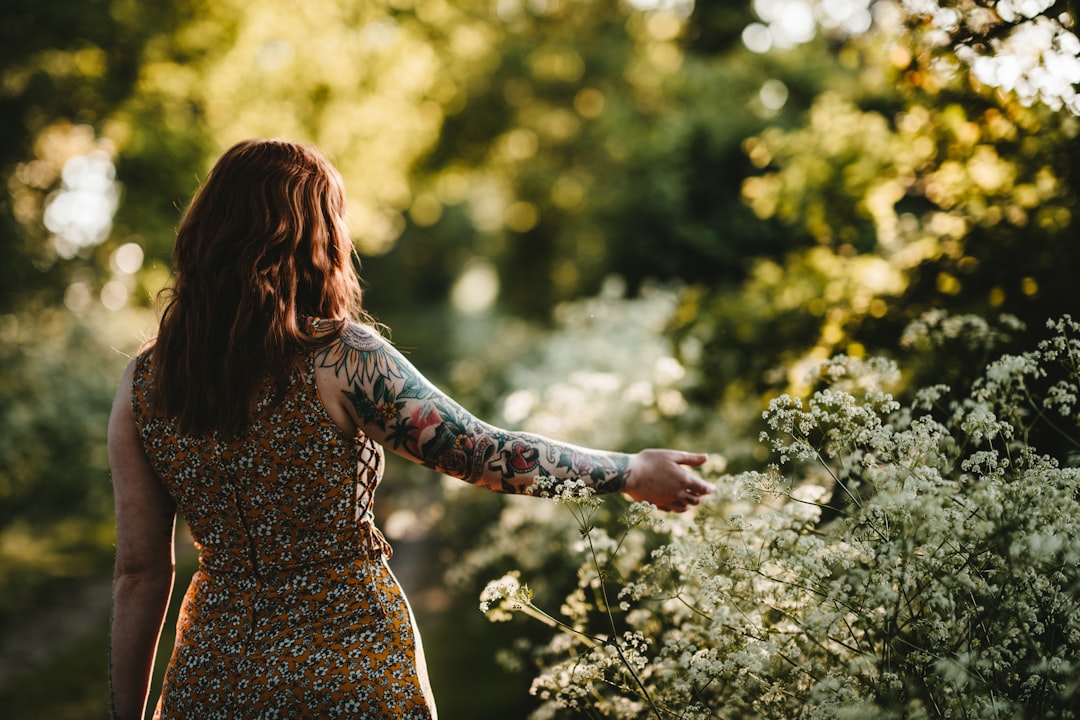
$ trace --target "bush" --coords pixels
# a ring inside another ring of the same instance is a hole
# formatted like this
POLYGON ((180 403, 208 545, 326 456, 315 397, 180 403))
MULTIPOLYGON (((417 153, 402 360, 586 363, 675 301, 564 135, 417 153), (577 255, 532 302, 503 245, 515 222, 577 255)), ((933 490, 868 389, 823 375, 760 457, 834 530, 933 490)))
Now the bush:
POLYGON ((489 585, 482 599, 489 611, 522 610, 560 629, 536 655, 542 666, 532 688, 544 701, 534 718, 564 716, 689 718, 1076 718, 1080 695, 1080 471, 1077 466, 1077 398, 1080 381, 1080 324, 1067 317, 1049 324, 1052 336, 1027 353, 1002 356, 987 365, 963 397, 951 399, 945 386, 926 387, 904 407, 887 391, 900 375, 892 361, 838 357, 818 367, 810 397, 778 396, 764 414, 768 430, 762 435, 777 459, 768 469, 719 478, 718 491, 692 515, 663 517, 660 528, 640 506, 630 506, 619 529, 595 527, 603 506, 595 499, 562 492, 582 532, 584 552, 577 583, 557 615, 535 605, 531 592, 513 573, 489 585), (1030 441, 1041 431, 1061 437, 1059 457, 1040 453, 1030 441))
POLYGON ((9 622, 22 622, 30 609, 51 605, 67 589, 69 582, 93 576, 110 568, 114 543, 112 493, 108 470, 106 439, 108 417, 117 381, 127 360, 116 347, 129 349, 143 316, 136 313, 91 313, 81 317, 60 309, 29 308, 16 314, 0 314, 0 588, 0 630, 9 622))

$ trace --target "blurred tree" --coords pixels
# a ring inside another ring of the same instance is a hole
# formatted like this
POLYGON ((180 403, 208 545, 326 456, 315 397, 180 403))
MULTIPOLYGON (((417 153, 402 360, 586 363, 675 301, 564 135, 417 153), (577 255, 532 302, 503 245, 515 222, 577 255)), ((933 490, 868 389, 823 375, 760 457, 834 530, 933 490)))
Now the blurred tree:
POLYGON ((716 56, 738 50, 741 44, 741 36, 744 30, 754 19, 749 2, 732 3, 721 0, 700 0, 693 3, 693 9, 685 34, 685 40, 688 50, 697 55, 716 56))
MULTIPOLYGON (((1026 98, 987 86, 957 58, 966 46, 957 39, 949 62, 930 62, 929 53, 944 53, 939 37, 927 37, 921 25, 910 31, 898 4, 875 3, 876 26, 868 32, 844 38, 829 46, 841 72, 834 76, 859 81, 834 86, 814 100, 801 128, 771 128, 746 140, 744 150, 761 172, 743 183, 743 198, 760 218, 781 221, 798 240, 782 263, 759 260, 749 282, 742 290, 713 289, 687 296, 677 335, 705 346, 703 397, 739 396, 798 386, 809 367, 834 353, 894 352, 902 326, 929 308, 985 314, 1009 312, 1038 329, 1047 317, 1080 310, 1068 268, 1080 259, 1076 245, 1077 121, 1070 113, 1029 106, 1026 98)), ((961 387, 963 378, 939 378, 961 387)), ((800 48, 800 57, 811 53, 809 44, 800 48)))
POLYGON ((123 0, 40 3, 12 0, 0 7, 0 130, 6 139, 0 152, 0 173, 5 178, 7 191, 0 199, 0 250, 5 260, 0 266, 0 313, 34 302, 58 305, 73 276, 107 272, 109 251, 100 247, 107 237, 118 197, 113 165, 119 147, 107 131, 111 115, 136 89, 144 50, 177 23, 181 4, 172 0, 145 7, 123 0))
POLYGON ((1080 115, 1080 41, 1075 33, 1076 20, 1080 15, 1080 3, 1075 0, 997 0, 991 3, 974 0, 904 0, 903 7, 908 15, 908 24, 924 51, 923 58, 952 64, 958 61, 967 65, 980 83, 1012 94, 1024 104, 1039 102, 1054 110, 1065 108, 1074 115, 1080 115))
POLYGON ((712 283, 740 280, 745 255, 777 253, 784 243, 776 225, 754 219, 738 198, 739 181, 752 169, 739 149, 740 139, 772 120, 749 103, 769 76, 768 70, 724 57, 723 61, 688 57, 683 45, 690 36, 715 48, 719 37, 737 35, 746 14, 745 6, 728 6, 727 12, 702 14, 693 3, 659 3, 647 10, 609 0, 573 3, 499 3, 499 16, 505 26, 491 50, 496 59, 459 111, 448 117, 438 144, 414 173, 415 197, 402 241, 389 257, 371 265, 409 278, 414 267, 443 268, 441 277, 421 276, 425 288, 446 288, 476 260, 496 269, 503 309, 544 318, 554 302, 597 291, 603 278, 612 272, 624 276, 633 292, 645 278, 680 278, 712 283))
MULTIPOLYGON (((38 128, 38 156, 17 174, 22 236, 47 253, 75 256, 93 272, 75 279, 93 296, 113 279, 139 304, 162 283, 177 212, 211 157, 242 136, 265 135, 312 141, 331 154, 347 179, 355 238, 385 305, 399 308, 444 301, 469 268, 495 269, 501 301, 512 311, 545 317, 552 302, 595 290, 612 271, 624 275, 633 289, 646 277, 682 277, 704 282, 733 282, 743 277, 745 255, 781 253, 787 243, 778 223, 761 223, 738 199, 740 180, 753 169, 738 147, 742 137, 784 118, 784 101, 764 105, 757 99, 773 68, 750 63, 740 47, 731 56, 687 56, 684 45, 729 46, 748 16, 747 5, 728 6, 724 12, 687 2, 636 5, 609 0, 574 3, 467 2, 318 0, 299 14, 273 5, 189 1, 172 7, 153 37, 144 28, 124 86, 100 102, 91 127, 38 128), (87 242, 66 244, 42 222, 66 158, 100 151, 113 159, 123 199, 87 242), (114 252, 133 242, 143 251, 143 266, 116 277, 114 252)), ((792 85, 791 95, 805 101, 817 93, 809 72, 792 85)), ((59 289, 71 283, 71 271, 53 282, 59 289)))

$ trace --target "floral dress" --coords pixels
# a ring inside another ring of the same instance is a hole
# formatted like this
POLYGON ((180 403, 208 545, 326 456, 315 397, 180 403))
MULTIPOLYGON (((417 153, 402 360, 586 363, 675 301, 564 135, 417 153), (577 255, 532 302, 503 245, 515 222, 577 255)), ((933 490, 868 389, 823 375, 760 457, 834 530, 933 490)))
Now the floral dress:
POLYGON ((177 433, 174 419, 155 414, 148 400, 154 371, 147 351, 136 359, 132 401, 136 424, 150 462, 188 524, 201 556, 180 610, 176 638, 154 718, 367 718, 424 719, 436 717, 420 644, 408 603, 385 562, 391 549, 372 521, 372 501, 383 470, 383 448, 364 435, 348 438, 331 419, 318 395, 311 354, 282 394, 269 384, 260 393, 251 425, 237 438, 177 433))

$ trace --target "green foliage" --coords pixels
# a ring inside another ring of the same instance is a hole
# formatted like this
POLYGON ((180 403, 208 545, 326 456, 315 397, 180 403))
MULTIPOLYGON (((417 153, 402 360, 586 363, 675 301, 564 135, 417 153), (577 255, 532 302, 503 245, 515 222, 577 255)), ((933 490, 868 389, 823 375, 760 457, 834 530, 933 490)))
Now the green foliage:
POLYGON ((916 280, 903 297, 905 307, 968 304, 997 307, 1028 313, 1032 296, 1041 295, 1063 300, 1065 278, 1043 262, 1046 257, 1072 252, 1066 245, 1076 208, 1069 183, 1075 158, 1063 150, 1077 130, 1075 119, 1038 114, 1013 103, 1000 107, 966 108, 960 104, 909 104, 889 120, 877 111, 864 111, 834 95, 824 95, 815 102, 806 127, 786 134, 774 129, 748 141, 748 150, 761 166, 773 164, 778 169, 747 181, 743 192, 760 217, 777 216, 805 231, 815 242, 849 253, 874 253, 916 280))
POLYGON ((106 517, 111 510, 111 494, 108 489, 105 432, 114 384, 125 359, 99 343, 95 328, 61 313, 41 313, 33 317, 4 315, 3 361, 6 371, 0 391, 3 398, 3 443, 0 447, 2 490, 5 501, 0 516, 0 527, 8 526, 18 519, 34 523, 72 512, 106 517), (75 374, 68 366, 75 359, 85 363, 91 353, 98 357, 75 374), (43 489, 35 485, 37 477, 50 477, 43 489))
MULTIPOLYGON (((937 46, 929 25, 903 25, 896 6, 878 2, 879 24, 866 33, 841 40, 834 48, 837 65, 851 72, 832 71, 833 86, 813 97, 801 126, 775 125, 746 139, 742 146, 757 171, 741 183, 742 198, 759 218, 783 224, 791 235, 781 256, 745 258, 750 270, 740 286, 706 285, 687 294, 674 323, 678 340, 704 348, 702 382, 693 396, 697 402, 720 404, 740 396, 754 402, 770 393, 801 388, 806 371, 832 354, 897 354, 895 339, 905 325, 928 309, 981 314, 1010 313, 1032 327, 1059 313, 1080 314, 1068 269, 1077 261, 1076 149, 1077 119, 1068 113, 1027 106, 1017 96, 982 84, 954 54, 964 48, 937 46)), ((970 368, 942 357, 955 372, 941 379, 960 386, 970 382, 970 368)), ((809 47, 800 56, 816 56, 809 47)))
MULTIPOLYGON (((896 380, 896 367, 888 361, 838 357, 818 367, 815 392, 806 400, 786 395, 774 399, 765 415, 777 466, 720 479, 718 493, 692 516, 665 520, 666 538, 641 567, 640 511, 634 508, 616 539, 595 525, 590 503, 572 498, 586 547, 576 588, 566 599, 556 623, 561 632, 539 653, 544 664, 532 690, 546 701, 535 717, 576 716, 712 718, 757 716, 824 718, 917 717, 1076 718, 1080 640, 1080 544, 1075 526, 1080 510, 1076 405, 1080 384, 1080 325, 1067 318, 1050 324, 1052 336, 1027 353, 1001 356, 986 366, 966 398, 944 403, 942 386, 925 387, 904 407, 882 388, 896 380), (1071 454, 1057 458, 1042 454, 1029 442, 1033 428, 1046 424, 1070 438, 1071 454)), ((484 604, 545 616, 521 583, 524 573, 490 585, 484 604)))
POLYGON ((84 252, 78 257, 59 257, 41 220, 52 193, 61 187, 61 172, 68 158, 99 150, 115 158, 117 142, 107 131, 115 112, 135 90, 145 49, 173 27, 180 3, 160 2, 146 8, 126 0, 83 2, 38 3, 13 0, 0 9, 0 63, 4 77, 0 93, 0 125, 5 141, 0 152, 0 169, 7 191, 0 198, 0 251, 5 259, 0 265, 0 311, 7 312, 36 297, 55 305, 73 278, 107 272, 109 255, 84 252))
POLYGON ((45 666, 29 670, 18 678, 18 683, 0 690, 0 701, 5 709, 5 717, 11 720, 77 720, 81 718, 102 717, 109 712, 109 692, 106 673, 103 669, 108 652, 108 619, 100 618, 91 632, 59 653, 45 666))
POLYGON ((109 566, 113 546, 111 493, 106 450, 106 425, 116 381, 126 360, 110 346, 111 332, 93 320, 79 322, 63 311, 41 311, 32 315, 0 315, 0 366, 4 371, 0 378, 0 499, 0 584, 5 588, 0 607, 0 625, 8 623, 65 579, 87 577, 109 566))
MULTIPOLYGON (((514 313, 543 318, 553 303, 596 291, 607 274, 619 273, 634 291, 647 279, 678 279, 713 283, 738 281, 745 255, 777 252, 784 242, 773 226, 756 220, 739 199, 739 183, 750 168, 738 147, 743 137, 766 122, 748 102, 768 75, 736 51, 724 62, 687 53, 683 40, 694 29, 674 11, 640 12, 612 2, 552 4, 545 12, 527 4, 514 11, 505 31, 495 32, 494 61, 479 80, 482 90, 446 120, 438 144, 417 169, 409 224, 392 259, 394 271, 408 272, 418 265, 429 268, 440 258, 453 278, 476 255, 490 260, 499 273, 501 306, 514 313)), ((374 264, 376 283, 381 261, 374 264)))

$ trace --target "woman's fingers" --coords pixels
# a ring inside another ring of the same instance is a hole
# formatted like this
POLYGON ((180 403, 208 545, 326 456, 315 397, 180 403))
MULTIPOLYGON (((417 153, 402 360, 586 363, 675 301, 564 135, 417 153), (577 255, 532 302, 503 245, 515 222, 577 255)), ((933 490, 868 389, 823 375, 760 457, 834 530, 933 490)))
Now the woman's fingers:
POLYGON ((676 458, 673 458, 675 462, 682 465, 699 466, 704 464, 708 459, 708 455, 703 453, 676 452, 676 458))
POLYGON ((699 478, 690 468, 704 464, 709 458, 706 454, 663 449, 652 449, 639 452, 632 461, 634 467, 631 484, 625 491, 634 499, 647 501, 666 511, 681 512, 699 504, 703 498, 713 492, 712 485, 699 478))

